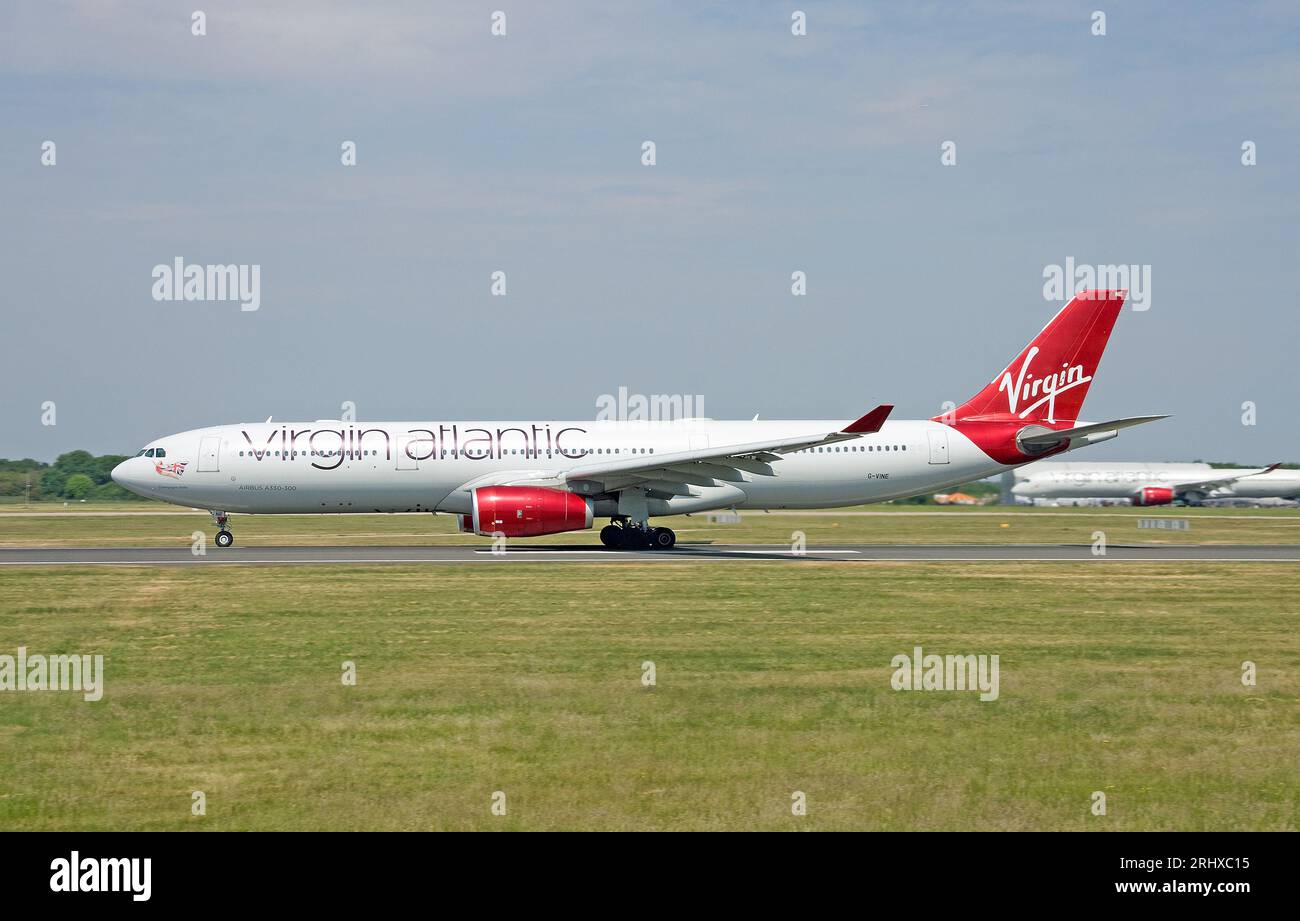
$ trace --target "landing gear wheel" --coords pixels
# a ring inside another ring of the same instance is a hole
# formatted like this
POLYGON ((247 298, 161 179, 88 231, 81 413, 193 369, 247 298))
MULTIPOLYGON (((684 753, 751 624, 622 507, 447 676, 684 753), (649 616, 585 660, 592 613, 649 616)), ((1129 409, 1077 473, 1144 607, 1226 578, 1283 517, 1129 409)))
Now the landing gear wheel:
POLYGON ((675 533, 669 528, 657 527, 651 530, 650 543, 652 548, 657 549, 670 549, 675 546, 676 538, 675 533))
POLYGON ((618 548, 622 543, 623 529, 616 525, 611 524, 604 527, 600 532, 600 540, 607 548, 618 548))
POLYGON ((219 530, 215 538, 215 541, 218 547, 225 548, 232 546, 234 540, 232 532, 225 530, 219 530))
POLYGON ((638 527, 626 526, 621 529, 620 538, 620 545, 622 549, 633 550, 639 550, 647 548, 650 544, 645 530, 638 527))

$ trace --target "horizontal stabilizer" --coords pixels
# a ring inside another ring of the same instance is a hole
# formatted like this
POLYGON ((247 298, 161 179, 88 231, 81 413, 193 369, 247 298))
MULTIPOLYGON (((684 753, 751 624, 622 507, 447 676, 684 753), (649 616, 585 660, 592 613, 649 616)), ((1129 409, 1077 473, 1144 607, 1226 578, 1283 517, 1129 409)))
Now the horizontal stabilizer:
POLYGON ((1168 414, 1133 417, 1106 422, 1089 424, 1071 429, 1047 431, 1019 436, 1017 440, 1021 445, 1033 447, 1049 447, 1068 439, 1076 439, 1107 432, 1111 432, 1157 420, 1168 418, 1168 414))

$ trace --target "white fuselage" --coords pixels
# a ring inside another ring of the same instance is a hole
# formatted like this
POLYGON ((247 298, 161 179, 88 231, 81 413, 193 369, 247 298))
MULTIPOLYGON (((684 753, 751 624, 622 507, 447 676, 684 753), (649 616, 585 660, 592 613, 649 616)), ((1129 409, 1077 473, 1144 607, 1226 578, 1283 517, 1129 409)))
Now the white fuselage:
MULTIPOLYGON (((114 471, 114 479, 134 492, 185 506, 246 513, 309 513, 434 511, 469 514, 471 486, 510 478, 563 488, 554 475, 586 464, 758 441, 805 432, 814 439, 844 426, 842 421, 733 421, 687 420, 664 423, 601 421, 495 422, 403 422, 343 423, 323 419, 317 422, 242 424, 193 430, 155 440, 148 449, 165 451, 164 457, 135 456, 114 471)), ((1008 470, 954 429, 934 421, 887 421, 880 431, 826 446, 789 453, 772 463, 773 476, 744 474, 738 481, 691 487, 691 495, 650 501, 650 514, 667 515, 721 508, 822 508, 869 503, 926 493, 1008 470)))

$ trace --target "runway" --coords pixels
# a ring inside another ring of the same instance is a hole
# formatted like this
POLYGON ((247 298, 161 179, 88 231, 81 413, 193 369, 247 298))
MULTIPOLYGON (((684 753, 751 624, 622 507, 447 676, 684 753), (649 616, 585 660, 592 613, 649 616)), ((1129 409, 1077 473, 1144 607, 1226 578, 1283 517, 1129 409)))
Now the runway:
POLYGON ((668 551, 615 551, 589 545, 548 545, 512 547, 496 554, 487 546, 428 547, 338 546, 307 546, 208 548, 205 554, 196 555, 188 548, 104 548, 0 549, 0 566, 135 566, 420 564, 603 563, 731 562, 752 561, 799 563, 813 560, 844 562, 1080 562, 1300 562, 1300 545, 1247 545, 1107 546, 1105 555, 1094 555, 1092 545, 998 544, 899 545, 863 544, 811 547, 799 554, 786 545, 729 545, 709 543, 683 543, 668 551))

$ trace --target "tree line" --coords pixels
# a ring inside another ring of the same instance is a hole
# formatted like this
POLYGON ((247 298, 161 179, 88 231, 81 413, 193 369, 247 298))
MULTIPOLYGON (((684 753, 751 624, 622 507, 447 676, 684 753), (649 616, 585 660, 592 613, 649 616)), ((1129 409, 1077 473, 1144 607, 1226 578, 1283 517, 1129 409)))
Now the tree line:
POLYGON ((105 455, 95 456, 84 450, 77 450, 62 454, 51 464, 36 461, 29 458, 20 460, 0 459, 0 497, 23 497, 29 495, 32 500, 116 500, 139 498, 111 481, 110 471, 127 457, 120 455, 105 455))

